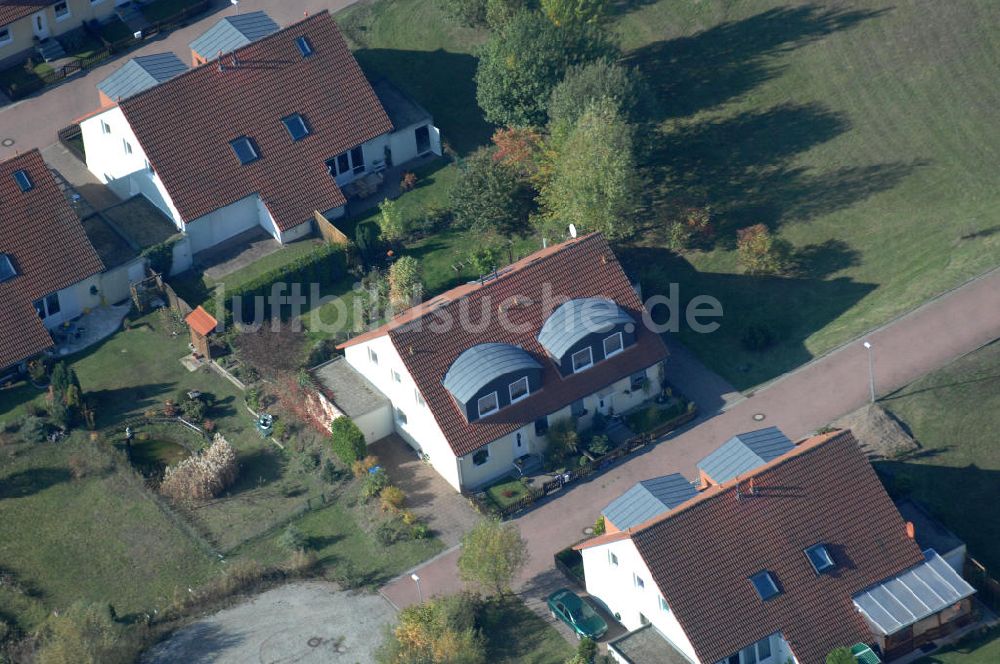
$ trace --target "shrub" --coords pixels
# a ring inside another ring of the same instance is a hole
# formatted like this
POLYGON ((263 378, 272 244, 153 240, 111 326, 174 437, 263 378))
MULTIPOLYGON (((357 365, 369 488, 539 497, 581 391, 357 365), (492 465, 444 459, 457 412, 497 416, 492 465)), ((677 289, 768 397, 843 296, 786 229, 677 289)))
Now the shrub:
POLYGON ((19 431, 20 438, 27 443, 39 443, 46 441, 47 432, 47 428, 42 419, 34 415, 27 415, 22 419, 19 431))
POLYGON ((396 310, 400 311, 419 302, 423 293, 422 272, 422 266, 418 260, 410 256, 405 256, 400 258, 389 267, 389 297, 391 306, 396 310))
POLYGON ((238 462, 235 450, 220 434, 216 434, 212 443, 207 449, 181 461, 177 464, 167 468, 160 489, 162 493, 176 500, 186 499, 191 500, 211 498, 218 495, 235 481, 238 474, 238 462))
POLYGON ((592 437, 589 445, 589 449, 593 454, 600 455, 606 454, 610 448, 610 442, 608 436, 601 434, 592 437))
POLYGON ((593 535, 598 536, 604 534, 606 531, 606 525, 604 516, 602 515, 597 518, 594 524, 593 529, 593 535))
POLYGON ((341 472, 335 464, 330 459, 326 459, 323 463, 321 469, 321 479, 328 484, 332 484, 338 481, 341 476, 341 472))
POLYGON ((448 14, 460 23, 470 27, 480 27, 486 25, 487 7, 487 0, 444 0, 444 7, 448 14))
POLYGON ((293 524, 289 524, 278 538, 278 543, 284 548, 290 551, 295 551, 303 549, 308 545, 308 537, 297 527, 293 524))
POLYGON ((426 539, 430 537, 430 529, 426 524, 418 522, 412 525, 411 532, 413 539, 426 539))
POLYGON ((773 237, 765 224, 757 224, 737 230, 737 252, 739 261, 746 273, 753 275, 770 275, 777 274, 785 270, 789 266, 790 247, 788 243, 773 237))
POLYGON ((362 488, 362 495, 366 500, 374 497, 380 494, 389 484, 389 479, 384 469, 380 468, 373 468, 368 472, 364 478, 362 488))
POLYGON ((431 599, 423 603, 407 607, 400 612, 398 625, 386 630, 383 643, 377 651, 376 660, 379 664, 407 664, 419 662, 446 662, 450 664, 484 664, 488 662, 486 640, 481 630, 476 627, 477 618, 481 615, 481 604, 478 598, 469 594, 451 596, 431 599))
POLYGON ((687 225, 679 221, 673 221, 668 227, 668 234, 667 243, 669 248, 675 252, 679 252, 689 248, 692 241, 692 233, 687 225))
POLYGON ((418 181, 418 176, 414 173, 410 171, 406 171, 402 176, 400 184, 400 189, 405 192, 414 189, 418 181))
POLYGON ((85 604, 79 601, 62 613, 54 615, 47 620, 41 631, 41 644, 34 661, 38 664, 126 664, 136 660, 142 643, 142 632, 140 627, 128 627, 117 622, 112 615, 109 604, 85 604))
POLYGON ((402 510, 400 513, 400 517, 405 524, 412 526, 418 522, 418 517, 412 512, 408 510, 402 510))
POLYGON ((395 201, 386 198, 379 205, 379 215, 378 220, 382 237, 389 242, 396 242, 402 240, 408 232, 407 221, 398 207, 395 201))
POLYGON ((293 550, 284 566, 286 571, 290 574, 297 575, 304 575, 308 573, 316 567, 318 560, 315 552, 300 548, 293 550))
POLYGON ((178 407, 176 403, 173 399, 169 399, 164 402, 164 405, 162 410, 163 416, 168 417, 176 417, 178 413, 178 407))
POLYGON ((393 517, 379 524, 375 531, 375 538, 382 546, 388 546, 398 542, 409 540, 413 535, 411 527, 403 523, 402 519, 397 517, 393 517))
POLYGON ((352 474, 357 478, 364 478, 372 468, 378 466, 379 462, 378 458, 369 454, 363 458, 353 462, 351 465, 352 474))
POLYGON ((180 402, 180 410, 184 418, 192 422, 200 422, 205 416, 207 409, 206 403, 201 398, 187 398, 180 402))
POLYGON ((217 427, 217 425, 214 421, 210 419, 206 419, 202 424, 202 428, 208 433, 214 432, 217 427))
POLYGON ((849 648, 845 647, 839 647, 828 653, 825 659, 826 664, 857 664, 857 660, 849 648))
POLYGON ((365 222, 357 225, 355 232, 355 242, 362 259, 366 264, 371 261, 377 252, 379 247, 379 242, 380 228, 376 223, 370 222, 365 222))
POLYGON ((351 466, 356 461, 364 458, 367 448, 363 433, 351 419, 344 415, 333 420, 331 427, 331 443, 333 451, 345 466, 351 466))
POLYGON ((255 387, 249 387, 246 392, 244 397, 247 407, 255 412, 259 412, 261 405, 261 393, 259 388, 255 387))
POLYGON ((405 494, 402 489, 392 485, 384 487, 379 495, 381 508, 385 512, 398 512, 401 508, 405 500, 405 494))

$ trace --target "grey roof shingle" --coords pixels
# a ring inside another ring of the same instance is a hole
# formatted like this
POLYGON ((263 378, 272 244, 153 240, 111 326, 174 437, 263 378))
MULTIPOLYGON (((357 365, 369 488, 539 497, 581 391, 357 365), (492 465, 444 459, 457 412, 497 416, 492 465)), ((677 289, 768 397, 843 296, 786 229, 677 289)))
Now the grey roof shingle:
POLYGON ((485 385, 501 376, 519 371, 540 370, 543 366, 523 349, 510 344, 496 343, 485 343, 473 346, 460 354, 450 366, 443 380, 444 387, 460 402, 466 402, 485 385))
POLYGON ((123 100, 159 84, 169 80, 186 71, 188 67, 172 52, 137 57, 130 60, 124 65, 97 85, 98 89, 113 101, 123 100))
POLYGON ((795 448, 793 442, 775 426, 736 435, 699 462, 696 466, 715 482, 722 483, 748 472, 769 462, 795 448))
POLYGON ((281 28, 263 11, 256 11, 223 18, 200 36, 190 43, 190 48, 199 55, 208 60, 215 58, 220 52, 228 53, 276 32, 281 28))
POLYGON ((553 358, 562 358, 568 349, 589 334, 606 331, 618 324, 635 324, 635 320, 616 303, 608 298, 588 297, 567 301, 554 310, 544 323, 538 336, 538 341, 553 358))
POLYGON ((608 505, 602 512, 605 518, 622 531, 648 520, 674 508, 697 495, 697 491, 688 480, 678 473, 639 482, 608 505))

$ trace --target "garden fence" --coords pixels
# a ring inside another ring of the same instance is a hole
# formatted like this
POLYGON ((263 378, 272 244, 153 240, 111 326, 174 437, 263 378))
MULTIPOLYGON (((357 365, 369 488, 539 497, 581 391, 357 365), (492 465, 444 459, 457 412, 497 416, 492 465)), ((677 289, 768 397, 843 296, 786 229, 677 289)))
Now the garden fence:
POLYGON ((980 601, 995 612, 1000 610, 1000 581, 990 575, 989 570, 981 563, 971 556, 967 556, 964 576, 977 591, 977 596, 980 601))

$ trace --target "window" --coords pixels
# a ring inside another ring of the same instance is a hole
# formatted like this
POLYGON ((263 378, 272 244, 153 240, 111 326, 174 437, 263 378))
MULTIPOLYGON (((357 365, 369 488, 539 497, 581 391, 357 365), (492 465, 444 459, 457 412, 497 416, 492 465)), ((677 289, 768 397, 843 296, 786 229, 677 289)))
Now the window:
POLYGON ((669 613, 670 609, 668 604, 664 597, 661 594, 659 597, 659 605, 661 610, 669 613))
POLYGON ((522 436, 521 432, 517 432, 515 437, 516 445, 517 449, 522 447, 522 436))
POLYGON ((34 306, 40 318, 45 319, 59 313, 61 309, 59 300, 58 293, 53 293, 40 300, 35 301, 34 306))
POLYGON ((23 170, 14 171, 13 177, 19 188, 22 192, 26 193, 34 188, 34 184, 29 174, 23 170))
POLYGON ((586 349, 578 351, 572 355, 572 367, 574 373, 581 371, 589 367, 593 364, 591 347, 584 348, 586 349))
POLYGON ((0 45, 8 43, 12 41, 12 36, 9 28, 0 28, 0 45))
POLYGON ((396 407, 394 411, 396 419, 398 422, 405 425, 408 421, 407 417, 404 411, 396 407))
POLYGON ((571 415, 574 417, 581 417, 587 413, 583 399, 575 401, 571 403, 571 415))
POLYGON ((769 572, 764 571, 754 575, 749 579, 762 600, 766 601, 780 594, 780 590, 769 572))
POLYGON ((305 119, 301 115, 296 113, 282 119, 283 124, 290 135, 293 141, 298 141, 311 133, 310 129, 306 123, 305 119))
POLYGON ((804 552, 812 565, 817 574, 821 574, 835 567, 835 564, 827 548, 822 544, 817 544, 806 549, 804 552))
POLYGON ((756 654, 755 645, 751 645, 742 651, 742 664, 756 664, 756 654))
POLYGON ((422 407, 426 405, 425 401, 418 389, 414 388, 415 401, 418 405, 422 407))
POLYGON ((369 361, 377 366, 379 362, 377 353, 371 348, 368 348, 368 353, 369 361))
POLYGON ((123 140, 123 147, 125 154, 129 154, 129 155, 133 153, 133 151, 132 147, 130 143, 124 139, 123 140))
POLYGON ((604 356, 607 358, 611 357, 623 350, 623 338, 621 332, 615 334, 605 338, 603 341, 604 356))
POLYGON ((246 165, 259 159, 259 154, 253 142, 247 137, 240 137, 230 142, 232 149, 242 165, 246 165))
POLYGON ((474 465, 479 466, 484 465, 489 459, 489 451, 488 446, 479 450, 473 454, 472 459, 474 465))
POLYGON ((618 567, 619 563, 617 556, 613 552, 609 551, 608 553, 609 563, 611 566, 618 567))
POLYGON ((772 652, 771 650, 770 635, 757 642, 756 646, 758 662, 762 662, 771 657, 772 652))
POLYGON ((482 397, 478 401, 478 412, 480 418, 498 410, 498 396, 496 392, 494 392, 482 397))
POLYGON ((296 44, 303 58, 310 57, 313 53, 313 48, 311 43, 308 37, 303 36, 296 39, 296 44))
POLYGON ((509 385, 509 390, 510 402, 514 403, 528 396, 529 394, 529 385, 527 377, 523 377, 509 385))
POLYGON ((630 389, 633 391, 644 389, 647 379, 646 371, 641 371, 631 375, 630 380, 630 389))
POLYGON ((111 129, 109 124, 105 121, 101 119, 101 127, 102 133, 106 135, 111 133, 111 129))
POLYGON ((639 576, 637 574, 633 574, 634 580, 634 584, 636 588, 642 590, 645 586, 644 580, 639 576))
POLYGON ((546 415, 542 417, 537 419, 534 423, 535 432, 536 436, 542 436, 546 434, 548 429, 548 419, 546 415))
POLYGON ((57 20, 63 20, 71 15, 68 6, 67 2, 57 2, 53 7, 54 13, 57 20))
POLYGON ((17 275, 16 269, 14 267, 9 255, 0 253, 0 282, 6 281, 17 275))
POLYGON ((425 125, 415 129, 415 137, 418 155, 428 152, 431 148, 429 127, 425 125))
POLYGON ((401 377, 399 373, 395 370, 391 368, 391 374, 392 380, 396 383, 401 383, 401 377))
POLYGON ((363 149, 359 146, 350 150, 350 155, 353 171, 356 175, 364 172, 365 168, 363 149))

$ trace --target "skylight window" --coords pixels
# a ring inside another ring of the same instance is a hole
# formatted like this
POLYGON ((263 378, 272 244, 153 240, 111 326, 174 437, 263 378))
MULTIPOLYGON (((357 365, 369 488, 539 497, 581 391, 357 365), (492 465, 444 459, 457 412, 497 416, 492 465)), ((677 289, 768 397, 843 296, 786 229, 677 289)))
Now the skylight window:
POLYGON ((22 192, 28 192, 34 188, 34 184, 28 173, 24 170, 19 170, 13 173, 13 178, 22 192))
POLYGON ((259 154, 253 142, 248 137, 240 137, 230 142, 231 147, 242 165, 246 165, 259 159, 259 154))
POLYGON ((313 48, 311 43, 307 37, 303 36, 297 38, 296 41, 297 46, 301 53, 303 58, 310 57, 313 53, 313 48))
POLYGON ((778 587, 770 572, 762 571, 750 577, 750 581, 762 600, 766 601, 780 594, 778 587))
POLYGON ((821 574, 835 567, 835 563, 828 549, 822 544, 817 544, 805 549, 805 553, 817 574, 821 574))
POLYGON ((297 113, 281 119, 283 123, 289 133, 293 141, 298 141, 311 133, 310 129, 302 115, 297 113))
POLYGON ((0 282, 4 282, 12 278, 17 274, 9 255, 0 253, 0 282))

